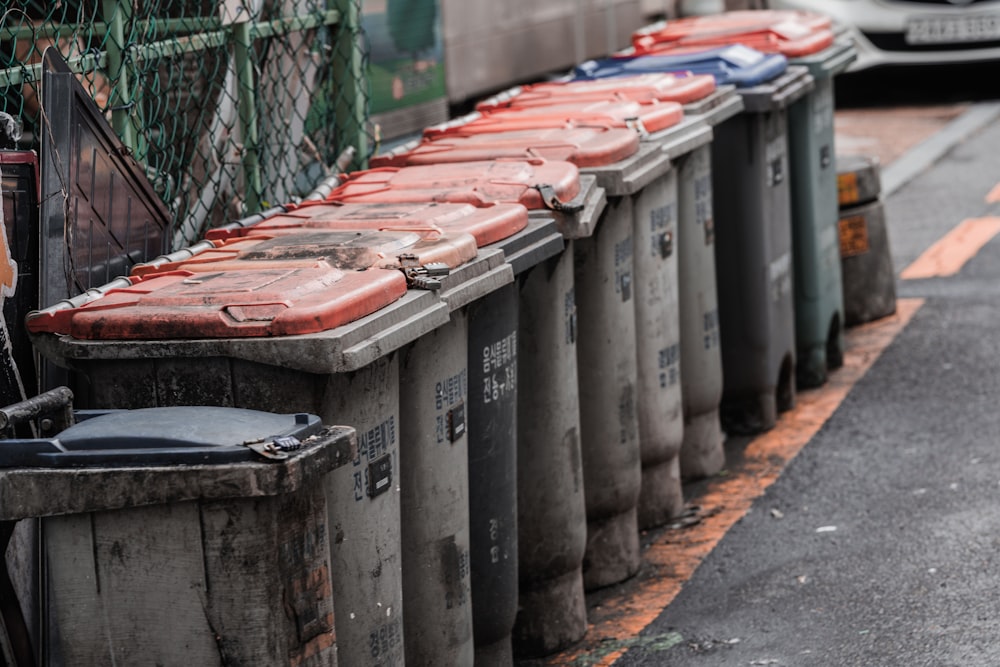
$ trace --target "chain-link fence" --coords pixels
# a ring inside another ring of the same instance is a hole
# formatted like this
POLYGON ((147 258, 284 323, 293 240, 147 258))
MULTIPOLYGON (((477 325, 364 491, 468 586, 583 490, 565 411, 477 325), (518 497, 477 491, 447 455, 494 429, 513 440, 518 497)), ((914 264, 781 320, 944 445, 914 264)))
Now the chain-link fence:
POLYGON ((360 25, 361 0, 59 0, 7 0, 0 21, 0 110, 22 118, 25 144, 37 149, 47 111, 40 107, 41 54, 49 45, 58 49, 133 155, 140 161, 172 216, 172 246, 178 248, 200 239, 208 227, 302 196, 327 174, 337 155, 351 145, 357 150, 359 167, 375 143, 368 133, 367 65, 360 25))

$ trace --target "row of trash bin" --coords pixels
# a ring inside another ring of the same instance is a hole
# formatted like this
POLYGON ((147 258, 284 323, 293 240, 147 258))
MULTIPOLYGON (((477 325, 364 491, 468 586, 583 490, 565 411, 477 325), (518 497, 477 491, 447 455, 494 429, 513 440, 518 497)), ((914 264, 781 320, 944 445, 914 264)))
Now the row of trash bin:
POLYGON ((566 649, 587 632, 584 592, 626 580, 640 568, 639 530, 664 525, 684 512, 682 481, 715 474, 724 466, 723 433, 766 431, 795 400, 796 386, 818 386, 842 360, 844 324, 833 125, 833 79, 855 56, 823 17, 798 12, 739 12, 654 26, 636 34, 633 51, 582 64, 561 80, 516 88, 479 103, 476 113, 424 131, 420 140, 374 158, 370 170, 347 174, 328 192, 213 230, 199 245, 133 268, 132 275, 32 314, 26 323, 40 352, 78 373, 77 402, 101 410, 54 439, 21 441, 0 477, 0 498, 22 475, 43 475, 59 491, 0 518, 65 515, 42 522, 51 577, 42 602, 50 609, 45 635, 64 664, 175 662, 182 653, 200 664, 501 665, 566 649), (160 457, 105 456, 143 435, 160 457), (71 457, 74 430, 84 427, 92 439, 71 457), (286 494, 272 506, 242 499, 286 494), (192 440, 220 443, 207 455, 192 440), (178 406, 220 406, 202 413, 178 406), (98 466, 84 475, 71 466, 98 466))

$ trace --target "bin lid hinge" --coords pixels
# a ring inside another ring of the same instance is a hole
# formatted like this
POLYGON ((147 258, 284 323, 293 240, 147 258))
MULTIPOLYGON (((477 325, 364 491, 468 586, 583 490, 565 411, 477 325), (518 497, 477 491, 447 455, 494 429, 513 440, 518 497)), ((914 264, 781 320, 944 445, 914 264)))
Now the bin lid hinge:
POLYGON ((245 442, 244 445, 263 457, 272 460, 284 460, 303 447, 303 443, 297 437, 286 435, 284 436, 278 436, 245 442))
POLYGON ((544 203, 547 208, 556 211, 569 214, 574 214, 584 210, 584 204, 568 204, 561 201, 558 196, 554 187, 548 184, 538 184, 533 187, 541 194, 544 203))
POLYGON ((410 287, 432 291, 438 291, 443 286, 438 278, 450 275, 451 268, 446 263, 434 263, 420 264, 417 256, 410 254, 399 255, 400 266, 410 287))

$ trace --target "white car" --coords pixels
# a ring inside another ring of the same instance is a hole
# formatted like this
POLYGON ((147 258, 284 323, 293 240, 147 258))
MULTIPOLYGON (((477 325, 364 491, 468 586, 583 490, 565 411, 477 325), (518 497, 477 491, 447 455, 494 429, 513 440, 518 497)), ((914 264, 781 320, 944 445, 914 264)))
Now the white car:
POLYGON ((916 65, 1000 61, 1000 0, 768 0, 771 9, 797 9, 827 14, 849 31, 856 43, 858 58, 852 66, 853 71, 881 65, 916 65))

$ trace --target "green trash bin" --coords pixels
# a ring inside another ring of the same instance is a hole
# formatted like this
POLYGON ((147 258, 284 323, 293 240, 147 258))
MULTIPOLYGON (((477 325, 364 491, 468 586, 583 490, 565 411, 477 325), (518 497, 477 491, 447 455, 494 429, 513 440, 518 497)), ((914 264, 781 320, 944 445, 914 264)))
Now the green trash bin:
POLYGON ((796 312, 797 382, 800 387, 815 387, 825 382, 828 371, 843 364, 845 316, 837 225, 838 215, 838 187, 834 130, 834 77, 845 70, 856 57, 855 48, 848 42, 839 41, 819 52, 790 59, 790 64, 806 67, 816 83, 814 90, 790 106, 788 116, 796 312))

